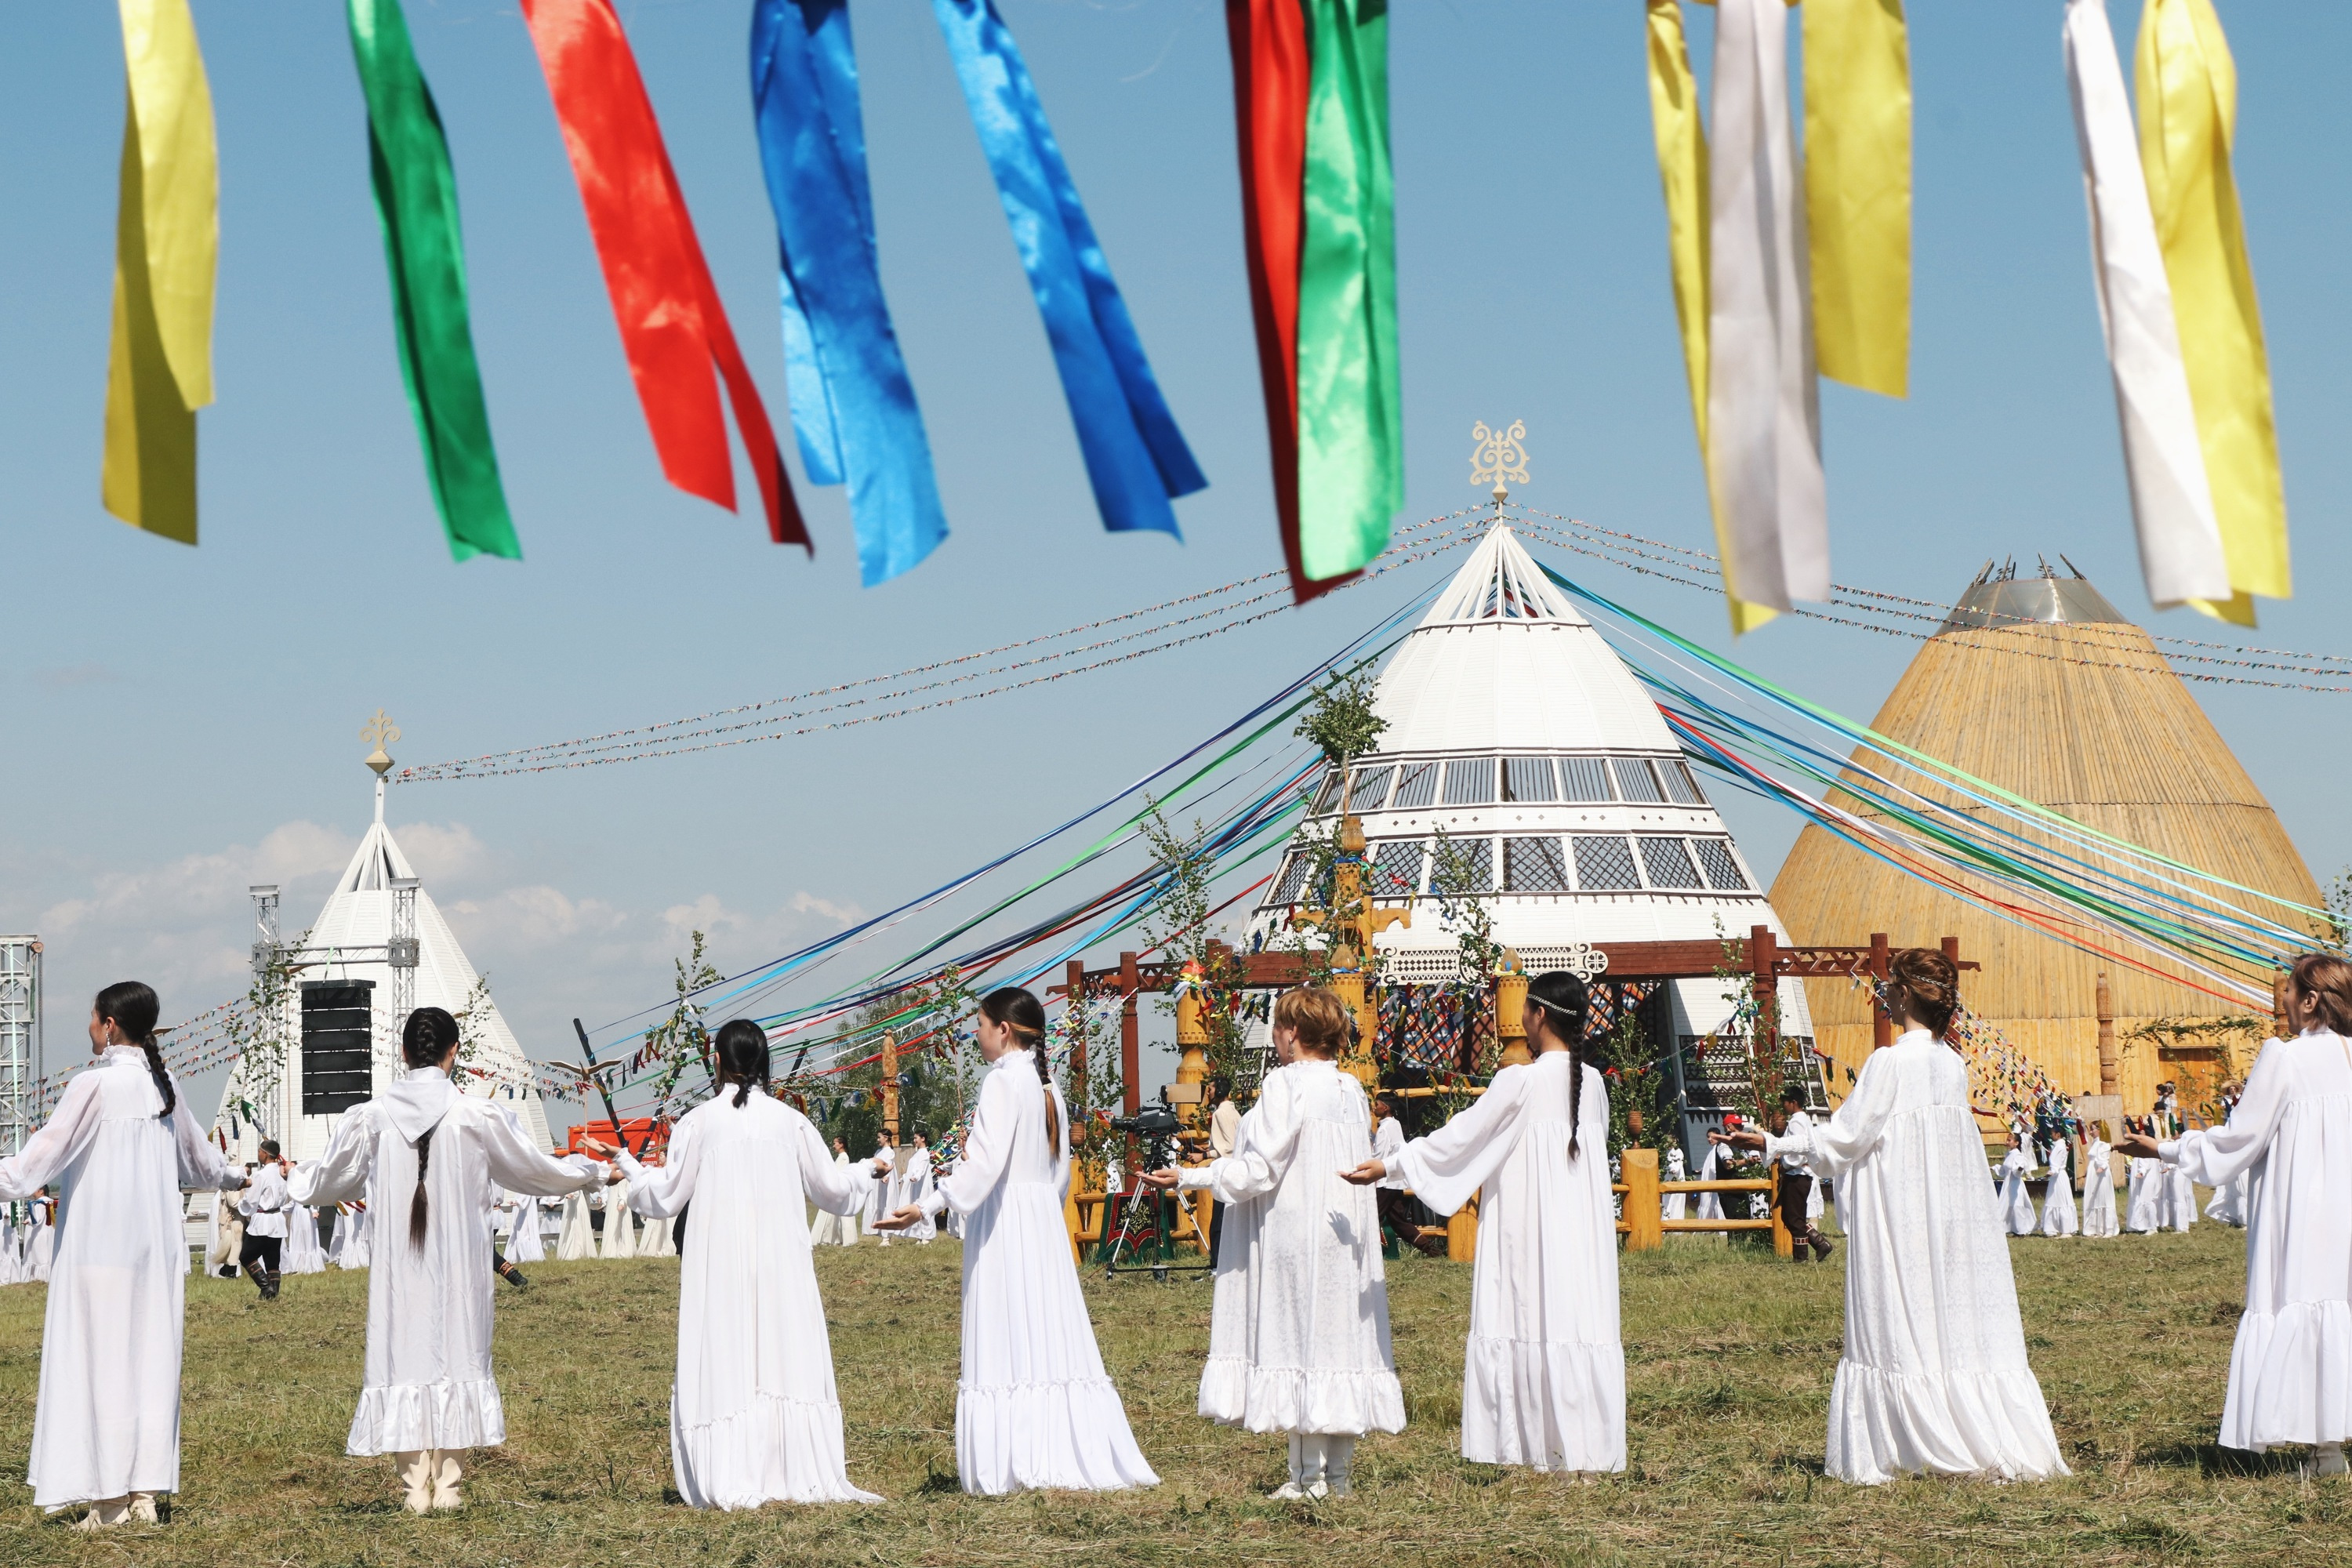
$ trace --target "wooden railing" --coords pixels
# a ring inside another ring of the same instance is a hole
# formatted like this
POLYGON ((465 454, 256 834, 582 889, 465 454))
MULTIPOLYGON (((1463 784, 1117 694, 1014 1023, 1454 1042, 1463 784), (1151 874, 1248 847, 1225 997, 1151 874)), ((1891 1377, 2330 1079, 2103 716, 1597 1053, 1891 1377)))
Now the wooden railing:
POLYGON ((1777 1184, 1767 1178, 1667 1182, 1660 1181, 1657 1151, 1629 1147, 1620 1156, 1621 1181, 1611 1189, 1624 1199, 1616 1232, 1626 1238, 1626 1251, 1645 1251, 1662 1247, 1664 1233, 1770 1230, 1778 1257, 1792 1257, 1796 1242, 1780 1209, 1777 1184), (1669 1194, 1705 1194, 1764 1193, 1771 1205, 1769 1218, 1664 1219, 1661 1198, 1669 1194))

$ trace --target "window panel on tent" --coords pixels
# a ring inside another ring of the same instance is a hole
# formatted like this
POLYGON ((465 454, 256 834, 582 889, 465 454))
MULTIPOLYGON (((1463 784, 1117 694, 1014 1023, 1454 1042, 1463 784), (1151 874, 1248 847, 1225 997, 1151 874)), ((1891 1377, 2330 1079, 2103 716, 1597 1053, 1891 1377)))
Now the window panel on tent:
POLYGON ((1511 803, 1549 803, 1558 800, 1551 759, 1545 757, 1510 757, 1504 761, 1505 798, 1511 803))
POLYGON ((1612 767, 1621 799, 1630 803, 1664 804, 1664 798, 1646 760, 1636 758, 1612 758, 1612 767))
POLYGON ((1370 879, 1370 891, 1376 897, 1397 898, 1419 894, 1423 858, 1423 841, 1417 839, 1383 841, 1374 847, 1370 879))
POLYGON ((1609 785, 1605 763, 1601 758, 1578 757, 1558 759, 1561 799, 1573 803, 1607 803, 1613 799, 1609 785))
POLYGON ((1273 901, 1282 903, 1296 902, 1314 863, 1310 856, 1300 853, 1291 855, 1284 868, 1273 901))
POLYGON ((1678 759, 1659 763, 1658 769, 1671 800, 1676 804, 1690 805, 1706 805, 1709 803, 1696 783, 1686 763, 1678 759))
POLYGON ((1565 861, 1559 838, 1528 837, 1505 838, 1505 889, 1513 892, 1557 892, 1568 889, 1565 861))
POLYGON ((1312 808, 1312 815, 1323 815, 1332 808, 1337 800, 1344 783, 1344 776, 1339 770, 1332 770, 1328 773, 1312 808))
POLYGON ((1703 885, 1685 842, 1680 838, 1642 837, 1637 840, 1651 887, 1658 889, 1699 889, 1703 885))
POLYGON ((1391 764, 1360 771, 1349 790, 1347 808, 1351 814, 1377 810, 1384 804, 1395 769, 1391 764))
POLYGON ((1496 800, 1496 759, 1488 757, 1454 760, 1446 763, 1444 801, 1448 805, 1492 805, 1496 800))
POLYGON ((1391 809, 1401 810, 1423 809, 1433 802, 1439 779, 1439 763, 1433 762, 1404 765, 1391 804, 1391 809))
POLYGON ((1709 885, 1717 891, 1748 891, 1749 886, 1727 841, 1720 839, 1697 839, 1694 843, 1709 885))
POLYGON ((1492 840, 1483 838, 1446 840, 1434 857, 1432 877, 1432 892, 1462 894, 1481 893, 1494 891, 1492 840))
POLYGON ((1621 836, 1576 836, 1570 840, 1580 889, 1586 891, 1640 890, 1641 884, 1628 841, 1621 836))

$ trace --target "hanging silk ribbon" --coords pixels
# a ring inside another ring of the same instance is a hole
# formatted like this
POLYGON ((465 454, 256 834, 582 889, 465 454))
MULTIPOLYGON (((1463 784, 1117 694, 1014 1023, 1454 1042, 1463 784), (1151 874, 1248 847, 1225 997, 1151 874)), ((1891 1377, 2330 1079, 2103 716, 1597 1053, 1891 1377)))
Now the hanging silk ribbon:
POLYGON ((676 487, 732 510, 737 503, 733 474, 712 368, 724 383, 764 505, 772 540, 812 548, 759 394, 747 370, 712 281, 632 52, 610 0, 522 0, 523 13, 543 68, 608 286, 625 353, 665 474, 676 487))
POLYGON ((1863 389, 1901 398, 1906 395, 1910 328, 1912 104, 1906 23, 1901 0, 1805 0, 1801 6, 1805 183, 1815 342, 1820 374, 1863 389))
POLYGON ((1385 548, 1403 497, 1402 407, 1397 342, 1392 179, 1389 139, 1387 0, 1309 0, 1307 12, 1312 66, 1306 136, 1298 322, 1299 493, 1302 566, 1309 578, 1328 579, 1360 569, 1385 548))
POLYGON ((1170 500, 1207 486, 1168 408, 1014 41, 993 0, 934 0, 934 7, 1048 333, 1101 517, 1110 531, 1152 530, 1181 536, 1170 500))
POLYGON ((1795 157, 1787 95, 1786 8, 1781 0, 1719 0, 1713 66, 1707 455, 1714 500, 1721 518, 1725 569, 1740 597, 1786 612, 1794 598, 1825 600, 1831 594, 1826 516, 1801 203, 1795 194, 1795 157))
POLYGON ((373 187, 384 240, 399 362, 425 457, 427 475, 454 559, 463 561, 479 554, 519 560, 521 552, 503 491, 469 322, 467 276, 454 173, 437 110, 414 55, 401 0, 348 0, 348 24, 357 68, 367 105, 373 187))
POLYGON ((216 143, 208 85, 187 0, 120 0, 129 87, 121 169, 101 496, 109 512, 145 531, 193 545, 197 540, 196 410, 213 401, 211 344, 218 232, 216 143))
POLYGON ((751 86, 762 162, 779 233, 781 295, 792 417, 808 477, 816 484, 847 483, 863 584, 875 586, 919 564, 948 535, 925 429, 882 292, 847 0, 756 0, 751 32, 751 86))
POLYGON ((2143 573, 2151 601, 2163 609, 2194 599, 2228 600, 2231 596, 2228 568, 2207 476, 2162 254, 2137 151, 2130 108, 2104 0, 2068 0, 2062 35, 2089 205, 2095 279, 2113 375, 2143 573))
POLYGON ((2247 626, 2256 624, 2252 595, 2287 598, 2292 593, 2284 505, 2266 351, 2231 164, 2237 91, 2234 65, 2210 0, 2149 0, 2143 12, 2136 58, 2140 151, 2156 230, 2161 241, 2181 350, 2233 593, 2228 599, 2191 602, 2219 618, 2247 626))

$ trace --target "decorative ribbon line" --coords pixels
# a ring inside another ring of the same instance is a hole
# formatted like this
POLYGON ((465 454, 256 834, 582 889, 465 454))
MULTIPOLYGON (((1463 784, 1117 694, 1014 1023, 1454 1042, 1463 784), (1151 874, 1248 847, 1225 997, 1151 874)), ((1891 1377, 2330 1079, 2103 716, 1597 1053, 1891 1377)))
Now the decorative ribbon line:
POLYGON ((1100 514, 1109 531, 1154 531, 1181 537, 1170 500, 1208 485, 1171 415, 1013 38, 992 0, 933 0, 936 14, 1047 331, 1100 514))
POLYGON ((674 486, 731 510, 736 507, 735 481, 712 369, 723 382, 763 501, 771 540, 814 550, 778 452, 772 430, 718 296, 631 48, 611 0, 520 0, 540 58, 604 270, 625 353, 666 477, 674 486))

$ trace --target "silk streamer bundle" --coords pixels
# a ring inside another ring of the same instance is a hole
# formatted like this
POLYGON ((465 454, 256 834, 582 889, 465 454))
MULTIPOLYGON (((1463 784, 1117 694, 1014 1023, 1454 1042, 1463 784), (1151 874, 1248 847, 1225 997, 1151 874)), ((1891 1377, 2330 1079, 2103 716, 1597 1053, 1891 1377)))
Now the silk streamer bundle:
POLYGON ((2112 369, 2144 578, 2152 602, 2163 609, 2198 599, 2226 601, 2231 597, 2228 567, 2208 479, 2163 256, 2149 205, 2119 61, 2103 0, 2069 0, 2062 34, 2089 206, 2095 280, 2112 369))
POLYGON ((141 529, 192 545, 197 541, 196 410, 213 401, 211 346, 218 234, 217 155, 210 94, 188 0, 120 0, 129 88, 121 169, 101 496, 108 511, 141 529))
POLYGON ((1169 410, 1013 37, 992 0, 934 0, 934 8, 1045 324, 1104 525, 1112 531, 1148 530, 1181 536, 1171 501, 1207 485, 1169 410))
POLYGON ((1249 271, 1285 558, 1300 604, 1346 580, 1385 548, 1402 494, 1402 398, 1398 353, 1385 0, 1227 0, 1249 271))
POLYGON ((480 554, 520 560, 521 552, 503 491, 469 322, 467 275, 454 173, 438 110, 415 59, 400 0, 348 0, 348 20, 354 58, 367 105, 373 188, 383 234, 400 367, 422 446, 427 474, 453 557, 460 562, 480 554))
POLYGON ((751 32, 751 84, 757 132, 780 243, 779 279, 792 418, 807 476, 816 485, 847 484, 864 584, 883 583, 919 563, 948 535, 925 429, 882 291, 847 0, 756 0, 751 32))
POLYGON ((2231 159, 2238 96, 2234 64, 2210 0, 2147 0, 2135 52, 2140 151, 2156 230, 2160 240, 2215 517, 2221 531, 2232 592, 2228 598, 2190 602, 2210 615, 2242 626, 2256 624, 2252 595, 2286 598, 2292 592, 2284 504, 2266 350, 2231 159))
POLYGON ((543 68, 608 286, 625 350, 665 476, 677 488, 733 510, 735 485, 713 368, 723 381, 762 498, 772 541, 813 548, 786 477, 770 422, 717 294, 639 72, 611 0, 522 0, 523 13, 543 68))

